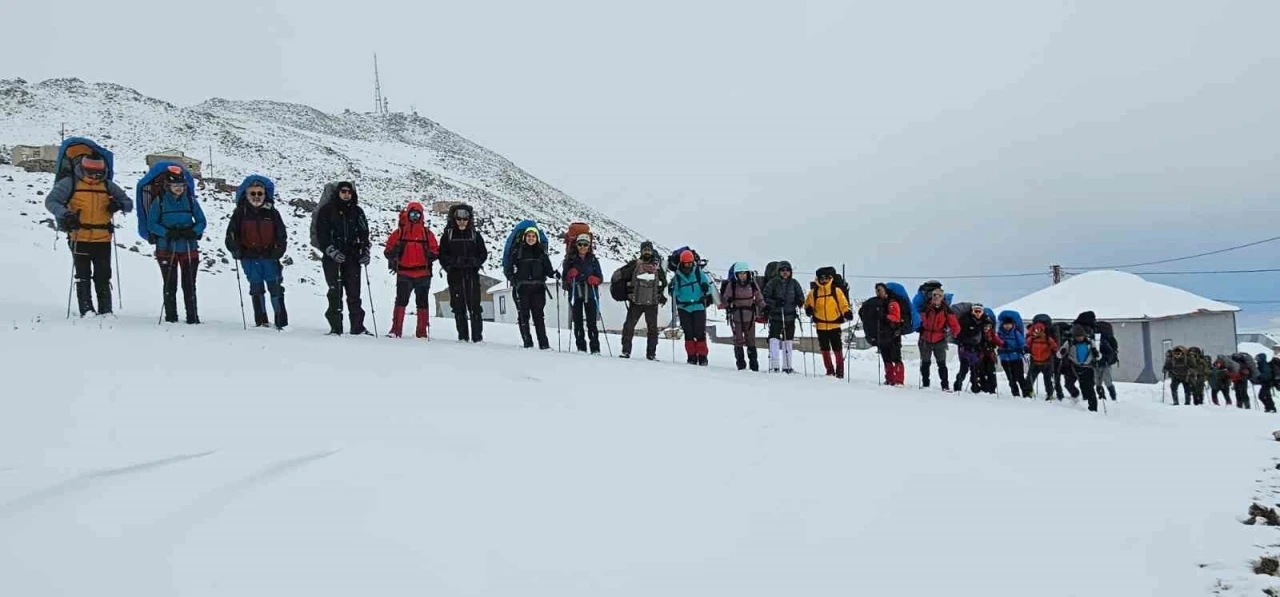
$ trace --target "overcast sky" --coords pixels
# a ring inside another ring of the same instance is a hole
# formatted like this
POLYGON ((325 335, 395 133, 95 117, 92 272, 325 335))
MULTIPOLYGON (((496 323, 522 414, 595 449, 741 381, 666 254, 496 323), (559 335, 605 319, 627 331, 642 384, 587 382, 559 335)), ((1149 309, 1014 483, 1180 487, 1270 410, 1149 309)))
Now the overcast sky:
MULTIPOLYGON (((897 2, 604 1, 421 2, 294 0, 184 4, 117 0, 101 13, 78 12, 71 28, 65 4, 33 2, 6 6, 0 26, 0 76, 40 80, 59 75, 113 81, 179 104, 192 104, 211 97, 295 101, 331 111, 372 107, 371 54, 377 50, 392 110, 416 111, 512 159, 527 170, 667 245, 694 244, 718 265, 786 258, 806 269, 843 262, 851 273, 899 276, 911 288, 924 276, 1046 271, 1050 263, 1083 266, 1161 258, 1275 236, 1280 178, 1280 45, 1275 38, 1280 2, 1048 1, 897 2), (71 38, 77 30, 95 31, 92 47, 71 38)), ((1158 278, 1216 298, 1275 299, 1280 274, 1249 277, 1158 278)), ((953 288, 990 304, 1009 300, 1048 282, 1045 278, 953 282, 953 288)), ((1280 242, 1243 252, 1161 268, 1280 267, 1280 242)))

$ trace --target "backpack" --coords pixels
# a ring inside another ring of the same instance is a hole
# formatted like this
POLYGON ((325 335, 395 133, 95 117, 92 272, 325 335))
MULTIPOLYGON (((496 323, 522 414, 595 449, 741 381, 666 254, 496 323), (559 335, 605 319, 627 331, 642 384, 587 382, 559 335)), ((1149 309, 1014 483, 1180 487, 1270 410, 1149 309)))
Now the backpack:
POLYGON ((193 202, 196 194, 194 179, 188 170, 176 162, 163 161, 155 164, 148 171, 138 182, 135 189, 135 206, 137 210, 138 234, 150 244, 155 244, 158 240, 151 232, 149 228, 149 212, 159 204, 164 192, 163 183, 160 177, 172 167, 180 168, 187 185, 187 211, 194 212, 193 202))
POLYGON ((317 223, 317 216, 322 208, 329 203, 335 200, 337 196, 337 182, 330 182, 325 185, 320 198, 312 213, 310 223, 310 245, 323 252, 326 248, 320 245, 316 223, 317 223))
POLYGON ((71 137, 64 140, 59 148, 55 164, 55 176, 54 181, 55 185, 63 179, 74 176, 74 169, 77 158, 96 153, 102 157, 106 165, 106 181, 113 180, 114 170, 114 154, 89 139, 81 137, 71 137))
POLYGON ((1238 352, 1231 355, 1230 359, 1240 364, 1242 369, 1247 369, 1246 375, 1250 378, 1256 377, 1258 373, 1258 369, 1256 361, 1252 355, 1242 352, 1238 352))
POLYGON ((588 234, 591 238, 594 249, 594 234, 591 230, 588 224, 581 222, 575 222, 570 224, 565 236, 565 255, 567 256, 573 253, 574 246, 577 236, 584 234, 588 234))
POLYGON ((503 244, 502 265, 502 271, 506 272, 511 263, 513 255, 513 250, 517 242, 523 242, 524 231, 532 227, 538 229, 539 241, 543 247, 547 247, 547 238, 545 232, 538 228, 535 220, 524 220, 515 225, 503 244))
POLYGON ((610 294, 613 299, 618 302, 628 302, 632 283, 637 265, 637 259, 632 259, 612 273, 610 280, 610 294))
MULTIPOLYGON (((919 313, 914 307, 904 287, 900 283, 894 282, 885 283, 890 298, 899 304, 902 322, 899 326, 898 332, 903 336, 914 332, 922 327, 922 319, 919 313)), ((837 282, 843 282, 842 278, 837 274, 835 278, 837 282)), ((847 284, 843 288, 847 294, 847 284)))
POLYGON ((771 261, 766 264, 763 277, 760 285, 762 289, 768 286, 769 282, 773 279, 779 277, 779 271, 782 261, 771 261))
POLYGON ((688 250, 692 252, 694 256, 695 270, 699 270, 707 265, 706 260, 702 259, 697 251, 688 246, 684 246, 674 250, 667 258, 667 266, 669 271, 676 272, 679 270, 679 261, 680 255, 683 251, 688 250))

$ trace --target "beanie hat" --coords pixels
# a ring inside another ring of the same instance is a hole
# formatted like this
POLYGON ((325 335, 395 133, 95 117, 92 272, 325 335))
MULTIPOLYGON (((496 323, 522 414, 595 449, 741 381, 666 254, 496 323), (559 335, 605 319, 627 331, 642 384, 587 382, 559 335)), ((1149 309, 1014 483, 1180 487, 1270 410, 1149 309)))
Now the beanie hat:
POLYGON ((688 263, 692 264, 695 260, 694 255, 692 251, 686 249, 680 254, 679 258, 679 262, 682 264, 688 263))
POLYGON ((941 288, 937 288, 930 292, 931 297, 943 298, 945 295, 941 288))
POLYGON ((576 237, 575 242, 580 243, 586 242, 587 244, 591 243, 592 239, 591 235, 586 233, 582 233, 576 237))
POLYGON ((534 226, 530 226, 523 231, 522 237, 532 233, 536 236, 540 235, 539 229, 534 226))
POLYGON ((652 241, 646 240, 640 244, 640 250, 643 251, 647 249, 653 252, 654 248, 652 241))

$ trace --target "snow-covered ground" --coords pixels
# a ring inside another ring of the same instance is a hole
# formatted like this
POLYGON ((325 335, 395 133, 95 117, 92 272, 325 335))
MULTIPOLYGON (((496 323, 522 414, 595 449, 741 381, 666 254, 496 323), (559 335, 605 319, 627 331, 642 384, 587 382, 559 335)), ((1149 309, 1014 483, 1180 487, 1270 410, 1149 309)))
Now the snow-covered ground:
MULTIPOLYGON (((0 297, 3 393, 0 402, 0 595, 287 595, 933 595, 1014 596, 1259 595, 1271 582, 1250 572, 1250 562, 1278 543, 1275 528, 1239 524, 1252 500, 1273 505, 1276 418, 1254 411, 1163 406, 1160 386, 1120 385, 1121 400, 1094 415, 1079 405, 877 387, 875 355, 856 355, 848 381, 733 372, 730 347, 712 346, 711 368, 519 350, 514 327, 489 325, 486 345, 324 336, 323 298, 317 285, 288 285, 292 327, 286 331, 242 331, 234 275, 202 272, 199 284, 204 326, 156 325, 160 302, 157 266, 142 254, 120 251, 125 300, 118 319, 64 320, 68 251, 0 194, 0 267, 7 282, 0 297)), ((380 327, 389 312, 389 277, 374 275, 380 327)), ((448 338, 451 321, 434 320, 433 329, 448 338)))

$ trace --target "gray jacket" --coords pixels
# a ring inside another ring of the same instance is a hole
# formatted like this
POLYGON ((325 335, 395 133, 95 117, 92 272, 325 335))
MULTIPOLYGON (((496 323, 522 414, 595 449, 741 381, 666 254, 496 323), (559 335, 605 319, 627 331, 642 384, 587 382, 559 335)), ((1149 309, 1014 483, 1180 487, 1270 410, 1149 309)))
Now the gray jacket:
POLYGON ((632 305, 641 306, 653 306, 665 301, 664 294, 668 285, 666 273, 660 260, 656 255, 653 259, 647 260, 637 257, 636 266, 632 275, 631 286, 628 299, 632 305))

